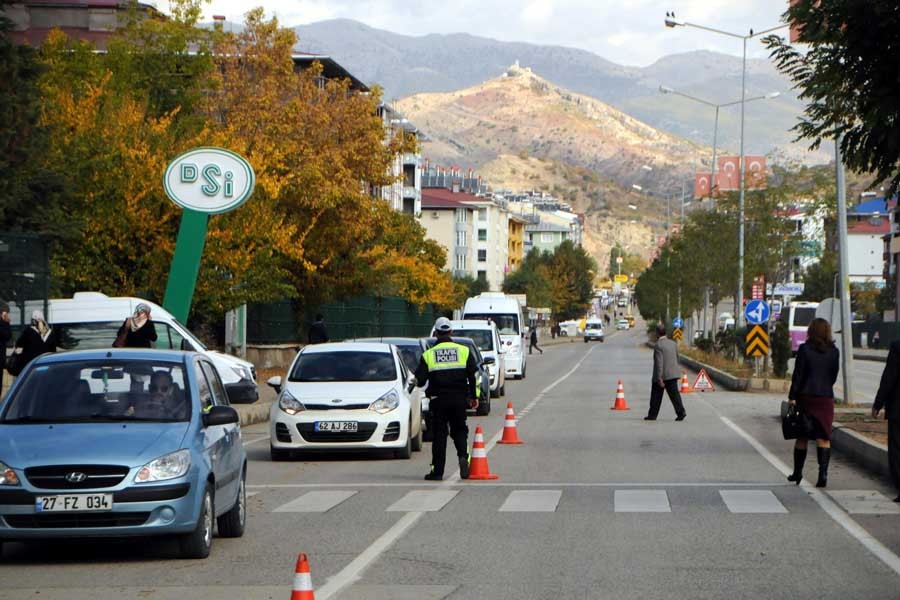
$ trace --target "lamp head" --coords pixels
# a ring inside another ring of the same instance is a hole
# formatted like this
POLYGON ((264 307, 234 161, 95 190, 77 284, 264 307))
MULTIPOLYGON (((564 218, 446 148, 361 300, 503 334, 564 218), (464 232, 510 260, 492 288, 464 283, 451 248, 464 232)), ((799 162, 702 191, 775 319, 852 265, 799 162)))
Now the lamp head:
POLYGON ((678 26, 685 26, 685 21, 676 18, 674 12, 667 12, 666 14, 665 23, 666 27, 671 28, 678 26))
POLYGON ((659 86, 659 91, 662 93, 667 94, 674 93, 674 89, 670 87, 662 85, 659 86))

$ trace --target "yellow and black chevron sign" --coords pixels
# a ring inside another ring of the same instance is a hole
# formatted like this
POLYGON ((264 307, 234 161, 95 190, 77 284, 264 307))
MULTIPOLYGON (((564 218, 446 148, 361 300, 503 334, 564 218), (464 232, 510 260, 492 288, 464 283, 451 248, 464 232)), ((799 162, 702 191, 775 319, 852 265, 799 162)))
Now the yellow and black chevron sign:
POLYGON ((672 339, 676 341, 681 341, 683 337, 683 333, 682 329, 678 328, 675 328, 672 335, 672 339))
POLYGON ((766 356, 769 352, 769 335, 764 325, 754 325, 748 332, 746 338, 746 356, 766 356))

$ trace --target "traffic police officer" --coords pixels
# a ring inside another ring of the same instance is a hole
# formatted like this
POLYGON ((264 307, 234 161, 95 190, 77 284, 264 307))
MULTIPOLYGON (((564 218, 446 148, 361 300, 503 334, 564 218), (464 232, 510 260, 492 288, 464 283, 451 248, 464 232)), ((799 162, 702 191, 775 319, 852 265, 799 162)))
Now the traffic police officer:
POLYGON ((476 379, 477 366, 474 357, 466 346, 452 342, 452 327, 449 319, 442 317, 436 320, 434 327, 437 340, 435 345, 423 353, 416 371, 417 385, 421 387, 428 383, 427 393, 430 399, 433 432, 432 451, 433 455, 431 472, 425 476, 425 480, 442 480, 445 465, 448 428, 457 452, 461 478, 467 479, 469 474, 466 415, 467 408, 477 408, 476 379))

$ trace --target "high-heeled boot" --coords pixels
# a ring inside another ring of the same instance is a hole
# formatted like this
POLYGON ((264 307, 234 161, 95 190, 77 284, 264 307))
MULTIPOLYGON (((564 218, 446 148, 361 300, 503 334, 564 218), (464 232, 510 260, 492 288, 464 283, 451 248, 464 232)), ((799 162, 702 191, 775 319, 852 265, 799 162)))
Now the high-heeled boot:
POLYGON ((827 473, 830 460, 830 447, 817 447, 817 454, 819 469, 818 479, 815 487, 823 488, 827 486, 827 473))
POLYGON ((794 470, 792 474, 787 477, 788 481, 794 482, 795 484, 799 485, 801 481, 803 468, 807 454, 807 448, 799 448, 795 447, 793 452, 794 462, 794 470))

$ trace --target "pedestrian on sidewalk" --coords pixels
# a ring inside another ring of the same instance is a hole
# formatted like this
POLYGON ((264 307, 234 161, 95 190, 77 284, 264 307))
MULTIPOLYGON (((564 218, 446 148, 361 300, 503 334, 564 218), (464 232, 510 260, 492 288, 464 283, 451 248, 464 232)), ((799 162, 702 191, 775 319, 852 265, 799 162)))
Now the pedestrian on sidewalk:
POLYGON ((531 329, 530 336, 529 355, 532 354, 532 349, 538 349, 541 354, 543 354, 543 351, 538 345, 537 327, 532 327, 531 329))
MULTIPOLYGON (((789 402, 810 418, 813 427, 810 437, 816 439, 819 471, 816 487, 824 488, 827 484, 827 474, 830 458, 831 437, 834 414, 834 398, 833 387, 839 371, 839 352, 834 342, 830 325, 825 319, 815 318, 808 327, 807 340, 798 349, 789 394, 789 402)), ((807 453, 807 439, 799 438, 795 441, 794 452, 794 471, 787 479, 799 485, 802 478, 802 472, 807 453)))
POLYGON ((25 328, 16 341, 14 353, 16 357, 11 370, 7 364, 7 369, 12 375, 17 376, 35 358, 42 354, 49 352, 56 352, 59 341, 58 332, 46 322, 43 311, 39 310, 33 310, 31 318, 30 326, 25 328))
POLYGON ((442 481, 445 465, 448 430, 456 448, 461 479, 467 479, 470 473, 469 468, 467 439, 468 435, 466 408, 477 409, 476 375, 477 367, 474 356, 467 346, 452 341, 452 325, 449 319, 441 317, 436 320, 434 327, 436 344, 423 353, 415 373, 416 383, 420 388, 428 384, 427 392, 432 418, 433 433, 431 470, 423 479, 430 481, 442 481))
POLYGON ((315 320, 309 328, 307 340, 309 344, 316 344, 329 342, 329 338, 324 321, 324 316, 320 313, 315 315, 315 320))
POLYGON ((649 414, 644 419, 651 421, 656 420, 661 406, 663 391, 665 390, 672 404, 676 414, 676 421, 683 421, 686 415, 679 389, 680 373, 679 368, 678 347, 677 342, 666 337, 666 325, 658 322, 656 329, 658 339, 654 348, 652 380, 649 414))
POLYGON ((153 342, 157 341, 157 335, 154 324, 151 319, 151 309, 149 305, 145 303, 139 303, 136 307, 133 315, 127 318, 117 332, 117 337, 113 345, 115 347, 144 348, 151 348, 153 342))
POLYGON ((889 466, 893 482, 898 494, 893 502, 900 502, 900 340, 891 342, 889 352, 872 408, 872 418, 877 418, 881 410, 885 410, 885 418, 888 422, 888 454, 889 466))

